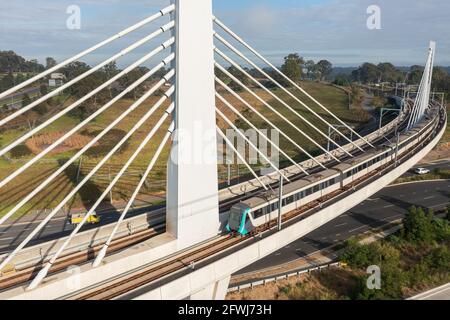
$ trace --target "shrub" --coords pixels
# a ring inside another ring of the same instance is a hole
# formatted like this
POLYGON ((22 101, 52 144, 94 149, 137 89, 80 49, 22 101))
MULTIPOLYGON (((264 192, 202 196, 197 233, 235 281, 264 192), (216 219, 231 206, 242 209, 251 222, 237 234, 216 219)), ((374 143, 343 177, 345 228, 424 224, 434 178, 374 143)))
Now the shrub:
MULTIPOLYGON (((97 157, 105 155, 111 151, 114 147, 126 134, 126 132, 118 129, 113 129, 106 134, 99 142, 100 142, 98 146, 91 147, 85 154, 92 157, 97 157)), ((119 154, 125 151, 129 144, 129 140, 122 145, 122 146, 116 154, 119 154)), ((96 136, 102 131, 97 131, 89 133, 83 130, 82 134, 88 134, 92 136, 96 136)))
POLYGON ((25 145, 20 145, 14 148, 10 151, 11 157, 16 158, 21 158, 32 154, 31 150, 25 145))
POLYGON ((433 214, 431 210, 427 215, 422 208, 411 207, 409 211, 403 220, 403 228, 402 232, 403 236, 406 240, 416 244, 431 243, 434 239, 432 220, 433 220, 433 214))
POLYGON ((444 246, 435 249, 431 251, 429 255, 426 258, 426 260, 431 269, 433 269, 437 271, 442 271, 447 272, 450 265, 450 251, 448 247, 444 246))

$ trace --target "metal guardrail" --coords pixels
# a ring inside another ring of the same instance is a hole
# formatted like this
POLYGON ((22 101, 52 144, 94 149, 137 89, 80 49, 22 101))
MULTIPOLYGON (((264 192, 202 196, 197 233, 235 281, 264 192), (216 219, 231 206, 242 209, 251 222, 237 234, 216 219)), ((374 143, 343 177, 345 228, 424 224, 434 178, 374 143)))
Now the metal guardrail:
POLYGON ((268 277, 244 283, 241 283, 232 287, 228 288, 228 293, 236 292, 240 292, 240 290, 251 288, 267 284, 267 283, 276 282, 280 280, 285 280, 292 277, 297 276, 304 274, 308 274, 314 271, 320 271, 324 269, 328 269, 332 267, 340 267, 342 266, 341 262, 331 262, 333 263, 328 263, 320 265, 315 266, 310 268, 304 268, 292 271, 286 273, 268 277))

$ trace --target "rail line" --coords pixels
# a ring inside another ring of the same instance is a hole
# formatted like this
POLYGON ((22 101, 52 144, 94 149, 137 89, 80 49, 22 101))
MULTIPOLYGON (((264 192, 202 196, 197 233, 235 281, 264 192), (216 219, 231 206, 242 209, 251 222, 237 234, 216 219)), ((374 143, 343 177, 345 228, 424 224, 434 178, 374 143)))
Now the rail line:
MULTIPOLYGON (((116 239, 107 254, 110 255, 134 245, 147 240, 157 235, 162 234, 165 230, 165 224, 162 223, 155 226, 151 229, 142 231, 132 235, 116 239)), ((97 245, 87 250, 64 256, 55 263, 50 270, 49 274, 54 274, 63 270, 72 265, 86 263, 93 259, 96 253, 101 249, 102 245, 97 245)), ((20 270, 12 275, 0 277, 0 291, 2 291, 19 286, 31 280, 40 270, 47 260, 43 260, 40 265, 20 270)), ((259 194, 262 189, 258 189, 251 192, 221 202, 220 208, 220 212, 227 212, 234 204, 259 194)), ((304 212, 313 209, 320 204, 319 199, 297 210, 304 212)), ((293 182, 306 176, 302 173, 300 173, 295 175, 291 178, 293 182)), ((406 117, 397 130, 401 130, 405 128, 408 117, 406 117)), ((384 136, 388 138, 393 137, 395 128, 384 136)), ((357 149, 353 153, 354 157, 364 153, 357 149)), ((373 142, 377 144, 385 138, 379 137, 373 142)), ((326 165, 332 165, 337 164, 336 160, 332 160, 326 165)), ((275 188, 280 184, 275 181, 270 187, 275 188)), ((349 156, 344 154, 339 160, 346 160, 349 156)), ((321 168, 317 168, 310 173, 316 173, 321 171, 321 168)), ((369 146, 365 145, 362 149, 366 150, 369 146)), ((273 228, 272 223, 267 228, 273 228)), ((290 215, 286 214, 284 219, 290 215)))
MULTIPOLYGON (((132 235, 122 237, 115 240, 110 247, 110 254, 115 253, 126 248, 144 241, 164 232, 165 230, 165 223, 161 223, 151 228, 132 235)), ((72 265, 84 263, 93 259, 95 256, 101 249, 103 245, 99 244, 85 251, 79 252, 62 257, 54 264, 50 270, 51 275, 63 270, 72 265)), ((45 263, 47 261, 42 261, 39 266, 31 267, 20 270, 9 276, 0 277, 0 290, 4 290, 13 288, 29 281, 36 275, 45 263)))
MULTIPOLYGON (((88 292, 84 292, 68 297, 71 300, 104 300, 117 298, 123 295, 171 274, 181 271, 193 263, 200 263, 218 254, 226 254, 226 250, 232 249, 237 245, 243 242, 256 238, 254 234, 243 237, 237 237, 229 236, 213 242, 207 246, 186 254, 170 259, 158 265, 152 265, 122 278, 117 279, 99 288, 90 289, 88 292)), ((290 222, 295 223, 297 218, 305 218, 309 214, 314 214, 314 210, 318 208, 323 208, 323 205, 330 201, 336 201, 336 198, 344 196, 345 194, 361 185, 368 183, 378 175, 380 175, 394 165, 396 161, 392 160, 386 164, 352 182, 347 186, 298 209, 286 214, 283 220, 285 223, 290 222)), ((397 160, 401 162, 415 154, 422 146, 430 141, 434 133, 432 130, 416 145, 400 155, 397 160)), ((270 232, 277 223, 276 218, 257 229, 260 235, 266 232, 270 232)), ((438 128, 441 124, 437 123, 438 128)))

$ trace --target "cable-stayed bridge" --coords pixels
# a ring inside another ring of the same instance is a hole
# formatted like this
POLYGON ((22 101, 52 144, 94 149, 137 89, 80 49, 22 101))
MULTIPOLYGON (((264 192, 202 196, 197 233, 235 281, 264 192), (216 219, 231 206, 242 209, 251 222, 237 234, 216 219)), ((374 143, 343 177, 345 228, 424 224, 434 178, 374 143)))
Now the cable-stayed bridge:
POLYGON ((93 147, 102 142, 102 138, 153 97, 155 101, 125 134, 77 183, 13 249, 1 256, 0 298, 97 299, 131 298, 144 299, 224 298, 231 274, 284 246, 337 217, 395 180, 425 156, 439 141, 445 130, 447 118, 443 104, 430 98, 433 66, 436 47, 431 42, 422 79, 416 94, 402 98, 398 116, 384 126, 369 133, 358 132, 276 67, 213 15, 211 0, 192 1, 174 0, 172 5, 42 73, 0 94, 0 99, 11 95, 62 68, 164 17, 171 19, 153 32, 61 86, 1 119, 0 128, 113 62, 162 35, 168 35, 167 40, 79 99, 0 149, 0 156, 4 156, 143 64, 161 55, 162 59, 146 73, 68 131, 47 145, 42 151, 0 180, 0 193, 14 184, 15 180, 99 116, 107 113, 114 104, 163 70, 165 74, 160 78, 106 127, 45 178, 36 177, 38 184, 0 218, 0 225, 6 225, 15 215, 93 147), (130 139, 139 132, 144 132, 143 137, 109 183, 69 235, 33 246, 33 240, 130 139), (116 221, 92 230, 82 230, 150 143, 155 147, 144 171, 116 221), (166 207, 140 216, 129 217, 138 196, 166 148, 170 148, 167 163, 166 207), (226 146, 247 168, 251 179, 219 190, 218 162, 219 146, 226 146), (227 135, 224 128, 232 129, 245 145, 267 163, 272 171, 263 175, 252 167, 245 150, 241 151, 227 135), (236 118, 244 123, 286 160, 284 166, 265 153, 236 126, 236 118), (302 160, 297 160, 248 117, 244 111, 250 112, 294 149, 302 160), (260 74, 256 77, 240 65, 242 61, 260 74), (246 81, 231 72, 225 66, 233 66, 246 81), (139 231, 130 232, 130 225, 139 225, 139 231), (313 154, 307 145, 313 146, 319 152, 313 154), (292 106, 291 101, 301 106, 301 110, 292 106), (329 127, 335 135, 326 134, 329 127))

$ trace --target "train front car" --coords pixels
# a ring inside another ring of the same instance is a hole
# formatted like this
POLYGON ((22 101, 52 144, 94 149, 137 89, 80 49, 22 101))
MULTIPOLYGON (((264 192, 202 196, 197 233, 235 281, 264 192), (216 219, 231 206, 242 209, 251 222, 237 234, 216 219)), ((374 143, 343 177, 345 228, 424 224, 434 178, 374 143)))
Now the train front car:
POLYGON ((233 206, 230 211, 228 222, 226 229, 229 232, 234 232, 244 236, 248 234, 250 230, 249 231, 246 225, 249 219, 250 209, 246 204, 240 203, 233 206))

